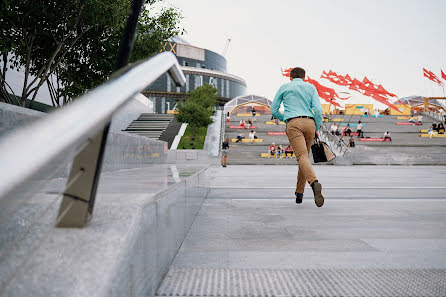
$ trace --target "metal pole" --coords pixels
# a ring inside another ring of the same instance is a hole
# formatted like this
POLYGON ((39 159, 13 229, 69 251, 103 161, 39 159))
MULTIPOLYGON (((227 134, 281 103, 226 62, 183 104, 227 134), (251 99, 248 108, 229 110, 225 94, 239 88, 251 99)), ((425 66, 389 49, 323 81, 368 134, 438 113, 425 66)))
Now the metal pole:
MULTIPOLYGON (((72 167, 67 183, 56 223, 56 227, 82 227, 91 219, 94 207, 95 199, 101 171, 108 134, 111 122, 110 122, 81 149, 74 159, 72 167)), ((134 44, 136 28, 144 0, 133 0, 131 7, 117 57, 114 73, 127 65, 134 44)))
MULTIPOLYGON (((138 22, 139 17, 142 7, 144 0, 134 0, 131 7, 122 39, 120 43, 120 46, 115 66, 114 72, 116 72, 127 65, 134 43, 136 36, 136 29, 138 22)), ((96 194, 99 181, 107 139, 111 122, 109 122, 104 128, 102 132, 101 141, 101 145, 99 154, 99 158, 95 172, 94 181, 91 191, 91 197, 90 201, 89 210, 90 214, 92 214, 94 206, 94 202, 96 194)))

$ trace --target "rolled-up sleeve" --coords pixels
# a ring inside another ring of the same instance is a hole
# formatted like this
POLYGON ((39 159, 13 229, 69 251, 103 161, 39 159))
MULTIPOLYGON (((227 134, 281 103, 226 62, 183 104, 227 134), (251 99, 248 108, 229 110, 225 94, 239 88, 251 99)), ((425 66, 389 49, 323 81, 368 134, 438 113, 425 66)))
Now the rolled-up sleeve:
POLYGON ((319 130, 322 123, 322 108, 318 94, 316 89, 313 85, 312 107, 312 109, 314 114, 314 118, 315 122, 316 130, 319 130))
POLYGON ((284 120, 284 116, 279 110, 281 104, 283 100, 283 96, 284 86, 280 87, 275 97, 271 106, 271 112, 274 117, 282 121, 284 120))

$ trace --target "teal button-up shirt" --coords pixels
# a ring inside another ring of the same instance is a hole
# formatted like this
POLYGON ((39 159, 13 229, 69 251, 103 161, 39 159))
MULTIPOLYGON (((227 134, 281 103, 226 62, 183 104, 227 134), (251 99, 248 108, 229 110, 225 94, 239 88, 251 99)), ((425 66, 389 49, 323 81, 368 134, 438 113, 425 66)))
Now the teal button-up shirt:
POLYGON ((286 121, 291 118, 299 116, 309 116, 314 118, 316 129, 318 131, 322 123, 322 109, 316 88, 311 84, 304 82, 301 78, 297 78, 281 86, 276 95, 271 106, 272 115, 279 120, 286 121), (280 105, 283 101, 284 114, 279 112, 280 105))

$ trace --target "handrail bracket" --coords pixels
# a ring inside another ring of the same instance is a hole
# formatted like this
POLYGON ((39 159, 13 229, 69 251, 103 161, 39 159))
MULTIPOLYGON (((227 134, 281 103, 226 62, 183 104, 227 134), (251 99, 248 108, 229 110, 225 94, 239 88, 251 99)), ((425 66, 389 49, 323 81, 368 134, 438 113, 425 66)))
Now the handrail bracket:
POLYGON ((102 163, 103 153, 101 155, 101 146, 104 137, 103 133, 108 133, 108 131, 101 130, 96 136, 90 139, 89 143, 82 148, 74 158, 68 180, 63 194, 63 198, 60 206, 56 223, 56 227, 81 228, 85 226, 91 219, 94 207, 96 189, 98 181, 97 176, 100 172, 100 163, 102 163))

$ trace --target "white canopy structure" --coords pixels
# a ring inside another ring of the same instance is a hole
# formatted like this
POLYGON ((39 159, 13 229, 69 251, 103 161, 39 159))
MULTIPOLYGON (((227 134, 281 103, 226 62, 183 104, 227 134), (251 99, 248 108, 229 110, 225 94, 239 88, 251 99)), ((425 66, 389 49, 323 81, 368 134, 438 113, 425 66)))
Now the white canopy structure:
POLYGON ((224 106, 224 112, 226 115, 229 111, 230 114, 234 112, 238 107, 243 106, 264 106, 270 108, 272 103, 272 101, 264 97, 255 95, 246 95, 244 96, 240 96, 233 99, 227 102, 224 106))
MULTIPOLYGON (((412 109, 424 109, 424 97, 420 96, 409 96, 411 97, 406 97, 399 100, 404 104, 408 104, 412 109)), ((432 99, 429 100, 429 105, 435 109, 440 108, 445 109, 445 107, 440 100, 432 99)))

